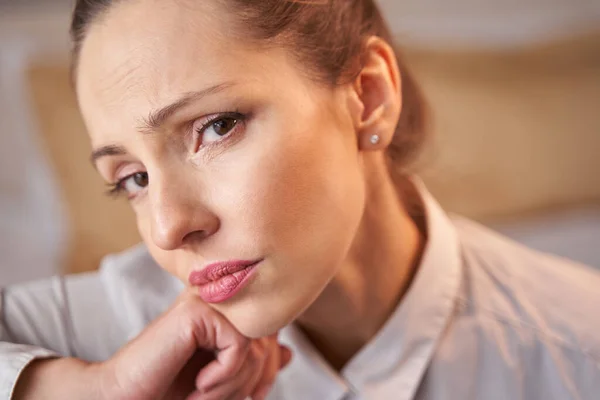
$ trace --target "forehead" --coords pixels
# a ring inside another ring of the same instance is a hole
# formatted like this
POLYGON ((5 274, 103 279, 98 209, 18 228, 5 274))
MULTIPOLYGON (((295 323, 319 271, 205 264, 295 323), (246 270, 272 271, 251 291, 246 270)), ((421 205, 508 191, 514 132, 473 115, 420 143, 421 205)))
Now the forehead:
MULTIPOLYGON (((260 77, 265 62, 273 62, 273 56, 261 57, 261 52, 254 51, 249 42, 243 44, 233 36, 235 20, 213 1, 126 0, 118 3, 91 25, 81 49, 76 79, 79 102, 91 134, 99 124, 99 114, 119 116, 128 114, 130 119, 142 117, 149 109, 161 106, 185 93, 246 76, 260 77)), ((113 118, 110 123, 117 124, 123 119, 113 118)), ((130 125, 133 121, 123 122, 130 125)))
POLYGON ((207 68, 211 61, 216 61, 228 54, 235 42, 229 38, 233 28, 233 21, 223 10, 219 10, 213 1, 197 1, 193 2, 146 0, 127 0, 117 3, 98 21, 92 23, 82 47, 79 69, 78 81, 87 81, 87 77, 100 78, 107 87, 124 79, 134 82, 136 76, 141 80, 147 76, 139 74, 150 74, 158 72, 166 80, 177 79, 183 71, 196 68, 195 63, 201 63, 207 68))

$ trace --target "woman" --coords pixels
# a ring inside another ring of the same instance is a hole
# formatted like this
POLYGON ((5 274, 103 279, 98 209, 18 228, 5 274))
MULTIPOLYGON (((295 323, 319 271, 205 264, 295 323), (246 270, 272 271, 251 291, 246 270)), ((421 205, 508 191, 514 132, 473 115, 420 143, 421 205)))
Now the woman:
POLYGON ((597 399, 600 394, 600 339, 597 333, 600 276, 588 268, 527 250, 469 221, 447 218, 420 182, 405 171, 424 140, 424 115, 418 90, 392 50, 390 34, 372 0, 287 1, 283 0, 132 1, 78 0, 72 26, 75 44, 73 80, 93 147, 92 160, 114 194, 128 198, 135 213, 144 246, 107 259, 99 273, 4 289, 3 293, 0 358, 0 398, 31 399, 317 399, 597 399))

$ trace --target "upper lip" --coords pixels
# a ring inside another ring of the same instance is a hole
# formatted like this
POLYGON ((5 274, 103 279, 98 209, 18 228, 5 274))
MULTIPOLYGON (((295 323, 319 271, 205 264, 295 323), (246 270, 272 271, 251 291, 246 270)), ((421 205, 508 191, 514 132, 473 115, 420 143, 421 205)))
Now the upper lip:
POLYGON ((235 273, 257 264, 262 260, 230 260, 228 261, 216 262, 206 266, 200 270, 192 272, 189 277, 189 281, 192 286, 199 286, 216 281, 224 277, 235 273))

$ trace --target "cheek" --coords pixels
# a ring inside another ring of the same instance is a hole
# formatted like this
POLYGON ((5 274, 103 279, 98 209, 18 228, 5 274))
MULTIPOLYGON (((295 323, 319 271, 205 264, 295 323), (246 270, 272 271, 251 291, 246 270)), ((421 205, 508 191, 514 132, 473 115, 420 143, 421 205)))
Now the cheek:
MULTIPOLYGON (((185 179, 202 186, 201 190, 206 194, 207 204, 198 204, 200 208, 208 207, 220 220, 220 230, 215 236, 199 247, 197 257, 209 255, 223 257, 246 258, 270 256, 278 268, 276 280, 289 278, 308 268, 313 272, 306 275, 308 280, 322 274, 321 281, 332 274, 333 269, 343 258, 354 235, 364 207, 364 184, 356 150, 348 136, 338 132, 340 128, 324 122, 327 118, 306 118, 316 122, 301 129, 280 130, 278 126, 256 132, 233 151, 225 153, 201 170, 187 170, 185 179)), ((190 268, 189 254, 177 251, 164 251, 154 245, 151 236, 151 212, 142 205, 137 213, 138 229, 155 260, 170 273, 184 279, 190 268)))
POLYGON ((262 148, 267 150, 250 166, 246 168, 246 203, 244 207, 248 219, 252 221, 252 230, 264 240, 270 251, 284 253, 299 263, 315 263, 313 256, 337 258, 344 252, 356 228, 364 202, 364 190, 357 154, 348 143, 348 137, 337 131, 337 127, 321 123, 316 123, 302 130, 280 133, 280 139, 285 134, 284 140, 277 140, 262 148))
POLYGON ((344 142, 341 134, 333 131, 317 132, 309 130, 301 132, 286 132, 286 140, 261 146, 260 157, 254 158, 242 167, 244 184, 237 187, 245 194, 243 207, 239 211, 237 220, 230 222, 238 231, 228 233, 243 235, 262 251, 268 260, 259 274, 255 285, 251 286, 247 300, 232 306, 215 307, 230 319, 241 332, 251 337, 260 337, 275 332, 292 321, 316 299, 335 274, 346 256, 361 218, 364 205, 364 184, 357 154, 344 142))

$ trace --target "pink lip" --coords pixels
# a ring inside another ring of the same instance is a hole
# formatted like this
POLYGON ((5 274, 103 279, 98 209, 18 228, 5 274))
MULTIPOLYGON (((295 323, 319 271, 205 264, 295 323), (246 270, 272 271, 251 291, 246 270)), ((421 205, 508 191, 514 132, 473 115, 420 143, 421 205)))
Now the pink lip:
POLYGON ((218 303, 223 302, 231 298, 249 283, 250 279, 254 274, 255 268, 262 260, 247 261, 239 260, 214 263, 207 266, 201 270, 192 272, 189 277, 190 285, 198 287, 200 297, 207 303, 218 303))

